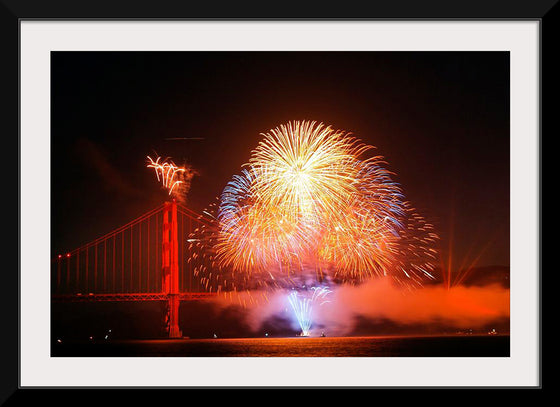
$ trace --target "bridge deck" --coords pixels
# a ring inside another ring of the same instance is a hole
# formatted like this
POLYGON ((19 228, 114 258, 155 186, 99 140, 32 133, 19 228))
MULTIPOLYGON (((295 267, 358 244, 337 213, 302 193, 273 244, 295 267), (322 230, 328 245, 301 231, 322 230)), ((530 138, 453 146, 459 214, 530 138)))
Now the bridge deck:
POLYGON ((178 297, 180 301, 189 301, 206 299, 214 297, 218 294, 215 293, 199 292, 195 292, 191 293, 182 293, 169 295, 165 293, 129 293, 89 294, 76 294, 54 295, 52 297, 53 302, 98 302, 103 301, 108 302, 137 301, 167 301, 170 297, 174 295, 178 297))

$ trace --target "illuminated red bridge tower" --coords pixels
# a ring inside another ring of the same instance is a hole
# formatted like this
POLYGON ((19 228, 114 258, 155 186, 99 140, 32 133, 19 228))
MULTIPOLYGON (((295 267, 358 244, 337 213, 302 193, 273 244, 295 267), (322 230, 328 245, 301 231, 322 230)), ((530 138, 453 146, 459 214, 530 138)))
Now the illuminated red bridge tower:
POLYGON ((170 338, 177 338, 182 336, 179 326, 179 278, 178 255, 177 222, 177 205, 175 201, 164 203, 163 216, 162 260, 162 281, 163 293, 168 295, 166 314, 165 318, 166 328, 170 338))
POLYGON ((53 259, 51 273, 52 299, 57 302, 140 301, 158 301, 164 303, 163 328, 165 336, 172 338, 181 338, 182 334, 179 323, 179 309, 181 301, 194 301, 208 298, 217 295, 204 289, 202 284, 194 278, 195 272, 192 266, 186 259, 188 246, 192 246, 187 238, 192 232, 205 225, 209 225, 209 220, 172 200, 165 203, 105 235, 64 255, 60 254, 53 259))

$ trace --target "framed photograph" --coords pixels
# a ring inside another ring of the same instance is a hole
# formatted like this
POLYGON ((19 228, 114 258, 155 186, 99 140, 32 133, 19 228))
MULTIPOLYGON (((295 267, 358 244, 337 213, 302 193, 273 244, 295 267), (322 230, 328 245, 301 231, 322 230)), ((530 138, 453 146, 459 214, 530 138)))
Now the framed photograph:
POLYGON ((328 15, 248 18, 239 11, 208 18, 207 10, 161 10, 155 18, 143 10, 126 15, 115 6, 83 11, 6 4, 7 28, 14 43, 5 43, 14 67, 9 90, 19 154, 19 273, 7 276, 20 290, 6 305, 15 335, 3 348, 13 363, 5 365, 2 399, 11 400, 42 388, 384 388, 542 388, 541 250, 540 243, 542 93, 543 61, 542 47, 555 32, 555 1, 526 6, 469 6, 467 10, 397 11, 388 5, 343 18, 328 15))

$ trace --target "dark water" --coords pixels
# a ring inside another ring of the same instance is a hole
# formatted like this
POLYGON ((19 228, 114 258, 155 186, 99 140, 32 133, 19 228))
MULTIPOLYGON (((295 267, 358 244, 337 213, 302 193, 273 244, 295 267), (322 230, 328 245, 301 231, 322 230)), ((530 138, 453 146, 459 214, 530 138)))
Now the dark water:
POLYGON ((285 338, 212 339, 150 340, 139 340, 83 343, 54 343, 52 349, 52 356, 84 357, 88 356, 119 357, 137 356, 154 357, 508 357, 510 353, 510 345, 509 336, 470 336, 395 337, 343 337, 307 338, 303 337, 285 338))

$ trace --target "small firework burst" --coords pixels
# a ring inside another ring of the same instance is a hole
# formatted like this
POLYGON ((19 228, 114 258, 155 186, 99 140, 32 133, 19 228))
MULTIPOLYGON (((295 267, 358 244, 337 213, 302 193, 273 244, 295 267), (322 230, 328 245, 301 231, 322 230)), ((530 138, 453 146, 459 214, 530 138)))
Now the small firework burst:
POLYGON ((173 161, 163 160, 158 156, 155 161, 149 156, 147 156, 148 162, 147 167, 154 169, 157 179, 168 192, 170 196, 178 194, 180 189, 184 193, 188 192, 188 188, 190 187, 190 182, 195 172, 189 167, 178 167, 173 161))
POLYGON ((331 292, 328 287, 311 287, 310 290, 292 290, 288 296, 288 300, 293 311, 296 319, 301 330, 301 335, 306 337, 310 336, 313 323, 313 309, 314 305, 322 305, 329 302, 328 296, 331 292))

